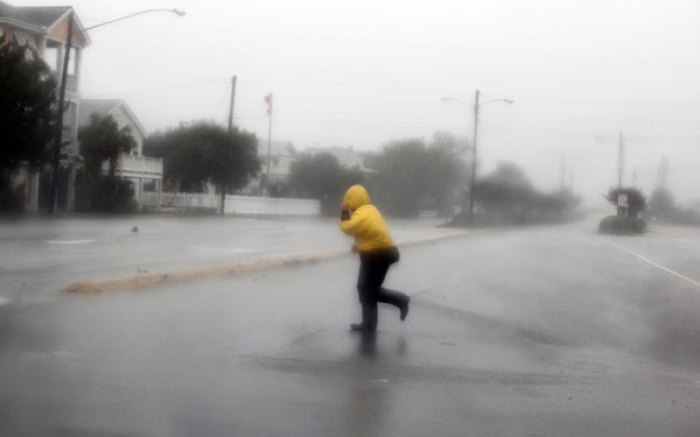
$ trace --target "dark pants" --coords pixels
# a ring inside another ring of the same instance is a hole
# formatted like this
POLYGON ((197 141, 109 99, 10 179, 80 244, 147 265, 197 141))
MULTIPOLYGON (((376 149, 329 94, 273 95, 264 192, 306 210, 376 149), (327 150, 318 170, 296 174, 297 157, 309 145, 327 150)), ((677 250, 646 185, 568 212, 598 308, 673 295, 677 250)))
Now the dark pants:
POLYGON ((387 289, 382 287, 384 281, 388 270, 390 266, 399 260, 399 251, 395 248, 375 250, 368 252, 360 253, 360 259, 361 263, 360 267, 357 287, 360 301, 362 308, 362 324, 369 328, 376 328, 378 320, 377 312, 377 303, 379 302, 391 304, 399 308, 407 303, 408 297, 404 294, 400 292, 387 289))

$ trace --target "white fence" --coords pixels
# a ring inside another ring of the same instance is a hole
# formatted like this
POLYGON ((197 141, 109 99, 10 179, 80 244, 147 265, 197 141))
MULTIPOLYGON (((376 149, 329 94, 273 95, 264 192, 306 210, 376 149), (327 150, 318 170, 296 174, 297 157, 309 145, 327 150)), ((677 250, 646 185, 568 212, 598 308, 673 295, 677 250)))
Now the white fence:
POLYGON ((220 196, 216 195, 211 195, 196 193, 171 193, 143 192, 141 195, 141 207, 154 209, 163 208, 188 209, 211 209, 218 210, 220 206, 220 196))
MULTIPOLYGON (((320 201, 309 199, 268 198, 232 195, 227 195, 225 202, 225 214, 249 216, 316 216, 320 214, 321 208, 320 201)), ((192 193, 165 193, 143 192, 140 199, 142 207, 150 209, 168 209, 172 208, 180 210, 195 209, 206 209, 220 211, 221 195, 192 193)))
POLYGON ((225 203, 225 214, 232 214, 254 216, 316 216, 320 214, 321 208, 320 201, 309 199, 273 198, 254 197, 233 195, 227 195, 225 203))

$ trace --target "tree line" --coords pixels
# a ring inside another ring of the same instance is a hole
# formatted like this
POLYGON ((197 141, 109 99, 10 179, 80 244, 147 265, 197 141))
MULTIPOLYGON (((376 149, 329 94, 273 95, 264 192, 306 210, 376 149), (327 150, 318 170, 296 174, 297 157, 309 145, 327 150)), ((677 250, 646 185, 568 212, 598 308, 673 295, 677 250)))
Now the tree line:
MULTIPOLYGON (((346 189, 355 182, 368 186, 374 202, 390 215, 415 218, 422 210, 437 211, 445 217, 453 217, 455 206, 467 204, 469 173, 464 163, 471 151, 466 142, 446 132, 438 132, 428 141, 418 137, 387 142, 379 152, 367 154, 362 166, 347 168, 331 153, 310 154, 300 153, 292 165, 288 180, 268 192, 273 195, 314 198, 320 200, 324 214, 334 215, 346 189)), ((12 188, 12 178, 23 164, 34 169, 46 167, 50 160, 50 146, 55 130, 56 83, 47 66, 38 55, 26 56, 30 48, 8 44, 0 47, 0 139, 0 208, 23 204, 12 188)), ((166 191, 203 192, 212 184, 218 193, 233 193, 243 189, 261 172, 261 160, 258 155, 258 139, 254 134, 237 128, 229 130, 213 122, 193 122, 150 135, 144 143, 144 155, 164 159, 163 187, 166 191)), ((129 129, 120 127, 113 117, 94 115, 87 126, 81 127, 79 141, 82 164, 78 166, 76 182, 76 209, 87 211, 129 211, 135 208, 133 188, 128 180, 115 176, 119 154, 131 152, 136 143, 129 129)), ((513 165, 502 165, 492 174, 478 181, 475 199, 479 213, 485 217, 514 221, 528 221, 560 216, 577 205, 578 198, 569 192, 543 194, 534 189, 522 170, 513 165)))

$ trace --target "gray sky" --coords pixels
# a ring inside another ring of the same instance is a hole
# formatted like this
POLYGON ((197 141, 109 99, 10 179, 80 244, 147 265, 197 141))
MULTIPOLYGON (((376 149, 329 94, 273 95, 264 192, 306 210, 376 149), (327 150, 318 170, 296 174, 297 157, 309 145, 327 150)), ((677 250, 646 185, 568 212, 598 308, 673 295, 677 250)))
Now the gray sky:
MULTIPOLYGON (((658 166, 664 153, 669 154, 670 187, 681 201, 700 198, 700 59, 700 3, 696 0, 495 0, 376 1, 184 0, 73 0, 73 6, 86 27, 145 8, 176 7, 188 13, 183 19, 167 13, 148 14, 91 31, 92 45, 85 51, 81 87, 83 97, 124 98, 150 132, 201 118, 226 124, 231 75, 238 75, 236 124, 267 139, 267 121, 263 96, 274 92, 273 140, 290 140, 299 148, 339 145, 374 151, 389 140, 413 137, 431 138, 434 131, 446 130, 461 136, 472 135, 472 111, 467 105, 442 103, 442 96, 472 101, 477 87, 485 99, 506 97, 515 100, 513 106, 495 102, 482 107, 479 140, 480 172, 488 172, 502 159, 520 163, 540 189, 551 190, 559 185, 562 155, 567 162, 568 178, 592 204, 617 181, 617 136, 623 130, 627 143, 626 183, 631 183, 635 172, 637 183, 648 195, 656 184, 658 166)), ((64 0, 12 1, 12 5, 64 5, 64 0)))

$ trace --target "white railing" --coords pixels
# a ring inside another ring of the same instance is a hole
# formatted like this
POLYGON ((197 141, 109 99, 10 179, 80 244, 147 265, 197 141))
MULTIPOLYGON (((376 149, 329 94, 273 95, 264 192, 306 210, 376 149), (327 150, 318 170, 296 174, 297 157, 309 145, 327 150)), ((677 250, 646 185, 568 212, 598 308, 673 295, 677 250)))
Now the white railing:
POLYGON ((145 208, 155 208, 198 209, 211 209, 218 210, 220 206, 220 196, 213 194, 189 193, 172 193, 142 192, 140 199, 140 204, 145 208))
MULTIPOLYGON (((116 175, 126 177, 145 177, 151 179, 162 179, 163 167, 163 162, 161 158, 155 158, 140 156, 134 156, 123 154, 119 158, 117 166, 116 175)), ((103 171, 107 171, 110 164, 106 161, 103 165, 103 171)))
MULTIPOLYGON (((319 200, 303 199, 275 198, 267 198, 233 195, 227 195, 225 202, 225 213, 233 215, 252 216, 316 216, 320 214, 321 206, 319 200)), ((143 192, 140 197, 140 204, 146 209, 175 209, 180 210, 197 209, 220 210, 221 197, 217 194, 183 193, 171 193, 143 192)))
POLYGON ((253 216, 315 216, 319 215, 321 210, 320 201, 312 199, 280 198, 268 198, 233 195, 227 195, 225 205, 225 214, 231 214, 253 216))

